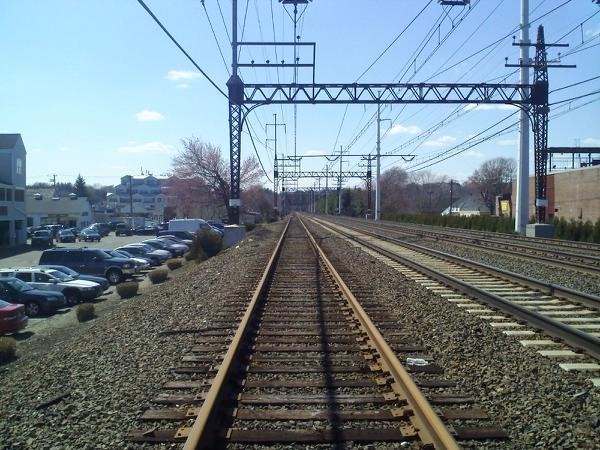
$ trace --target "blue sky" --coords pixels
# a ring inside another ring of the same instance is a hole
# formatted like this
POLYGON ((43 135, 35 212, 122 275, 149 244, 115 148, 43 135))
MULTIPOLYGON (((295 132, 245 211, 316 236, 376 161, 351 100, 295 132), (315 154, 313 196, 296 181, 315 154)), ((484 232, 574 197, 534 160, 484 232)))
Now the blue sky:
MULTIPOLYGON (((4 62, 0 75, 0 132, 21 132, 28 152, 27 182, 46 181, 54 173, 59 181, 73 181, 80 172, 89 183, 114 184, 122 175, 146 170, 156 175, 166 174, 182 138, 194 136, 221 146, 228 153, 227 103, 225 99, 203 78, 167 38, 135 0, 3 0, 0 9, 0 53, 4 62)), ((444 10, 435 0, 360 81, 397 82, 405 69, 404 81, 421 82, 510 32, 519 22, 519 0, 472 0, 472 11, 460 22, 466 11, 460 7, 444 10), (411 56, 440 15, 439 39, 453 30, 437 51, 437 30, 414 63, 411 56)), ((299 31, 303 42, 317 42, 316 82, 353 82, 428 2, 411 0, 315 0, 304 13, 299 31)), ((228 77, 200 0, 147 0, 148 5, 202 67, 224 89, 228 77)), ((340 129, 346 106, 298 106, 297 154, 330 154, 336 145, 348 146, 376 109, 352 104, 340 129)), ((419 147, 409 146, 402 150, 422 157, 444 151, 478 133, 511 112, 505 108, 476 108, 424 139, 419 147)), ((239 0, 240 34, 244 28, 244 40, 272 40, 274 27, 276 40, 292 40, 292 23, 277 0, 239 0)), ((450 114, 456 108, 448 106, 398 106, 384 108, 382 117, 394 119, 381 147, 384 153, 415 137, 450 114)), ((440 82, 483 82, 514 72, 503 65, 505 56, 515 63, 519 52, 509 36, 496 47, 429 80, 440 82)), ((550 146, 600 145, 600 102, 595 102, 550 121, 550 146)), ((517 157, 516 131, 488 141, 429 169, 462 181, 486 159, 498 156, 517 157)), ((286 133, 280 130, 279 150, 293 154, 293 106, 260 108, 249 118, 256 133, 259 156, 270 173, 273 151, 265 146, 265 123, 272 122, 274 112, 287 123, 286 133)), ((532 40, 538 24, 545 25, 547 41, 553 42, 597 12, 600 7, 587 0, 573 0, 533 25, 532 40)), ((577 69, 555 69, 550 72, 551 90, 600 75, 600 45, 564 58, 564 64, 577 64, 577 69)), ((600 42, 600 12, 562 40, 576 50, 584 38, 584 48, 600 42)), ((204 1, 226 59, 229 65, 231 51, 216 0, 204 1)), ((552 94, 551 102, 592 92, 600 88, 600 79, 552 94)), ((352 153, 372 153, 375 143, 375 128, 372 124, 350 149, 352 153)), ((276 82, 275 70, 246 69, 241 73, 246 82, 276 82)), ((531 0, 532 20, 562 4, 565 0, 531 0)), ((276 60, 272 50, 255 49, 252 54, 242 51, 242 60, 276 60)), ((230 29, 231 1, 220 0, 226 23, 230 29)), ((325 160, 310 159, 303 163, 303 169, 321 169, 325 160)), ((410 169, 410 165, 391 157, 384 159, 384 168, 396 165, 410 169)), ((247 136, 243 135, 243 155, 255 153, 247 136)), ((572 107, 600 98, 600 94, 573 102, 572 107)), ((280 81, 291 81, 291 72, 280 71, 280 81)), ((307 71, 300 71, 300 81, 309 81, 307 71)), ((356 158, 345 167, 356 168, 356 158)), ((302 186, 312 185, 313 181, 304 180, 302 186)), ((506 79, 517 82, 517 74, 506 79)))

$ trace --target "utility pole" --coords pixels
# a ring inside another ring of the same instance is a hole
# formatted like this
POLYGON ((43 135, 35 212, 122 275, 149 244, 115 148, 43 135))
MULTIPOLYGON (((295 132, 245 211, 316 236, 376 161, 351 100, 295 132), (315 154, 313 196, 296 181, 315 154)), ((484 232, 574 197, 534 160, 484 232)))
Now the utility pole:
POLYGON ((51 180, 53 184, 53 187, 56 191, 56 180, 57 174, 52 174, 51 176, 51 180))
POLYGON ((129 188, 130 206, 130 217, 133 217, 133 211, 132 186, 132 175, 129 175, 129 188))
MULTIPOLYGON (((283 126, 285 130, 285 124, 277 124, 277 114, 273 114, 274 118, 274 123, 270 124, 268 122, 265 126, 265 130, 268 131, 268 127, 270 126, 274 127, 274 139, 267 138, 267 141, 274 141, 274 152, 275 156, 274 161, 274 178, 273 182, 274 200, 274 209, 278 212, 278 179, 279 175, 278 166, 278 160, 277 145, 278 141, 277 134, 277 126, 283 126)), ((285 161, 282 163, 285 164, 285 161)))
POLYGON ((392 120, 390 119, 381 119, 380 114, 381 105, 378 102, 377 107, 377 132, 376 155, 376 188, 375 209, 374 220, 379 222, 381 211, 381 193, 380 182, 381 160, 381 121, 392 120))
POLYGON ((338 215, 341 215, 341 207, 342 187, 342 172, 343 154, 342 147, 340 144, 340 163, 338 181, 338 215))
MULTIPOLYGON (((520 113, 519 130, 519 152, 517 176, 515 211, 515 232, 525 234, 526 226, 528 222, 529 196, 529 121, 527 111, 521 109, 520 113)), ((529 61, 529 46, 530 42, 529 37, 529 0, 521 0, 521 40, 520 55, 520 59, 523 65, 520 69, 520 84, 529 84, 529 68, 527 65, 529 61)))
POLYGON ((328 215, 328 178, 329 166, 327 163, 326 167, 326 171, 325 169, 326 174, 325 178, 326 182, 325 187, 325 206, 324 211, 325 215, 328 215))
POLYGON ((450 182, 450 208, 449 215, 452 215, 453 213, 453 179, 451 179, 450 182))

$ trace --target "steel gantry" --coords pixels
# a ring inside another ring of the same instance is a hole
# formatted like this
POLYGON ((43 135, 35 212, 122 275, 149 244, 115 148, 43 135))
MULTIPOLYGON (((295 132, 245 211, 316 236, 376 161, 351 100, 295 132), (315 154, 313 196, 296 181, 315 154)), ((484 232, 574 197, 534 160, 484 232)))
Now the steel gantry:
MULTIPOLYGON (((232 74, 228 82, 231 178, 229 212, 230 223, 239 223, 240 203, 240 171, 241 137, 244 120, 248 113, 259 106, 279 104, 455 104, 506 104, 518 106, 526 110, 548 110, 548 82, 537 78, 534 84, 450 83, 341 83, 326 84, 316 83, 301 84, 297 83, 279 84, 245 84, 238 75, 238 45, 244 45, 237 42, 237 0, 232 0, 233 12, 232 57, 232 74)), ((532 129, 537 142, 545 142, 542 136, 537 136, 548 128, 541 127, 532 129)), ((313 172, 315 177, 325 176, 325 172, 313 172)), ((272 45, 276 43, 265 42, 264 45, 272 45)), ((277 67, 277 63, 270 66, 277 67)))

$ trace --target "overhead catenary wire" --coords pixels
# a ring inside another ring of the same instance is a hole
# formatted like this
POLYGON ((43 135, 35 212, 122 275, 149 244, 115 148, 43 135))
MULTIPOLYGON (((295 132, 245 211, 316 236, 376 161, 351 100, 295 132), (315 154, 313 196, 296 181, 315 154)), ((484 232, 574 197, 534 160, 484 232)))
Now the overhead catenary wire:
POLYGON ((143 0, 137 0, 138 2, 146 11, 159 26, 163 31, 194 66, 210 83, 213 87, 219 91, 226 99, 228 96, 208 75, 195 61, 179 43, 166 28, 145 3, 143 0))
POLYGON ((232 75, 230 71, 229 66, 226 61, 222 50, 218 39, 210 18, 210 16, 206 8, 205 1, 201 0, 201 3, 204 11, 211 30, 216 44, 223 63, 228 74, 228 75, 232 75))

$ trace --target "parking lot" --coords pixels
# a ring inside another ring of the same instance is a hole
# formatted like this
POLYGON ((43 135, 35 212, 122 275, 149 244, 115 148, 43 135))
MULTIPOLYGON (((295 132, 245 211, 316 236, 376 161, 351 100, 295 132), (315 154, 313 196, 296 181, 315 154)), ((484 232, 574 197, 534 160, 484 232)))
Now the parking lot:
MULTIPOLYGON (((65 243, 60 243, 57 245, 61 247, 78 248, 83 247, 107 249, 113 249, 127 244, 139 242, 154 236, 115 236, 113 232, 107 236, 102 238, 100 242, 87 242, 65 243)), ((32 248, 31 250, 10 257, 0 258, 0 268, 36 266, 38 264, 41 254, 44 249, 32 248)))
MULTIPOLYGON (((39 338, 58 328, 66 330, 76 325, 77 321, 74 315, 73 308, 65 307, 51 314, 45 314, 40 317, 30 317, 27 328, 14 336, 20 344, 33 338, 39 338)), ((102 238, 100 242, 58 243, 57 247, 78 248, 83 247, 105 249, 113 249, 127 244, 139 242, 154 237, 137 235, 131 236, 116 236, 112 233, 102 238)), ((0 268, 37 266, 44 248, 32 248, 13 256, 0 258, 0 268)), ((107 291, 93 301, 97 312, 119 306, 120 298, 112 285, 107 291)), ((139 294, 153 286, 148 278, 144 276, 144 272, 134 276, 133 280, 139 282, 139 294)))

